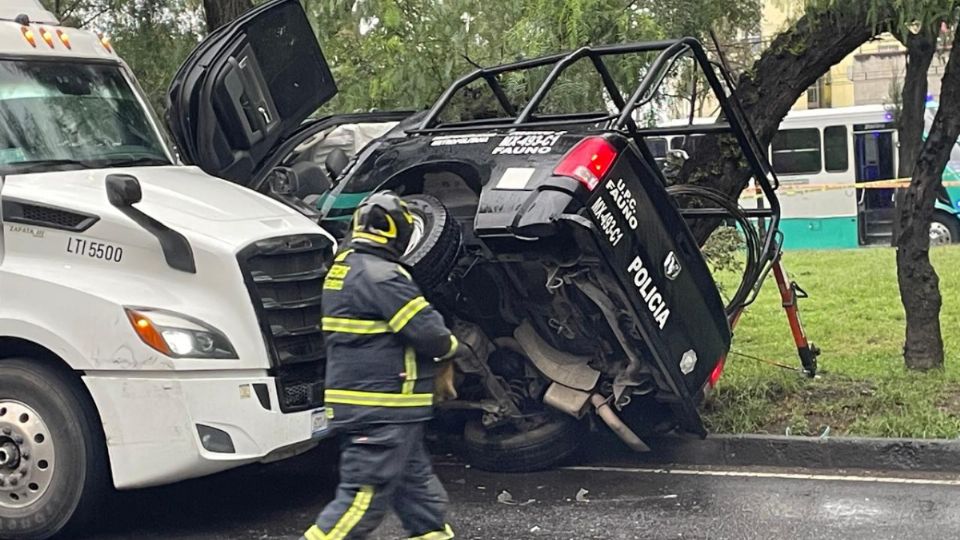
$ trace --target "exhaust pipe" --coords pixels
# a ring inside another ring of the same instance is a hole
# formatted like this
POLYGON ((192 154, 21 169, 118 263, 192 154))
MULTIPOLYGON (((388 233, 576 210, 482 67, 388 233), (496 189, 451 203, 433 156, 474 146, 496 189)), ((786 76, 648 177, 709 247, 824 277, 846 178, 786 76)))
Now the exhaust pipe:
POLYGON ((590 399, 591 403, 595 408, 597 414, 607 425, 628 447, 637 452, 649 452, 650 448, 627 426, 620 419, 610 405, 607 399, 598 394, 593 394, 590 399))

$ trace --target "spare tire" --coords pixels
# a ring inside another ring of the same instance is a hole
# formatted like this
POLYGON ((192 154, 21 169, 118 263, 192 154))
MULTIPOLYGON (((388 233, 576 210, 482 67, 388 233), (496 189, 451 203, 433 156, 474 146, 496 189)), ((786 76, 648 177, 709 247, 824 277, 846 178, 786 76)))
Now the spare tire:
POLYGON ((461 243, 461 233, 459 225, 446 208, 436 197, 418 194, 403 197, 414 217, 414 232, 402 261, 409 267, 414 278, 420 287, 426 291, 433 289, 445 282, 456 263, 461 243))

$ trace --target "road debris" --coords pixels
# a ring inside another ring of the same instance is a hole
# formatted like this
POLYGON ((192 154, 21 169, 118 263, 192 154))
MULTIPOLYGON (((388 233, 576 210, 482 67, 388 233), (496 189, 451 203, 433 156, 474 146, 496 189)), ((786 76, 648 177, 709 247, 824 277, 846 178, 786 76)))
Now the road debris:
POLYGON ((502 504, 524 506, 531 504, 537 501, 534 499, 529 499, 523 502, 519 502, 515 500, 512 495, 509 491, 503 490, 498 494, 497 498, 497 502, 502 504))

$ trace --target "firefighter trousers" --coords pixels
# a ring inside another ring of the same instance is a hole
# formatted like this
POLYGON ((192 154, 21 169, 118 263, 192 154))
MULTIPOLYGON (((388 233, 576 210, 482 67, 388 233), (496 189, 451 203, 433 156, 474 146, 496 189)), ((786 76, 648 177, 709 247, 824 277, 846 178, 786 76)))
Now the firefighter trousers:
POLYGON ((443 540, 455 538, 452 529, 444 520, 448 497, 440 481, 433 472, 430 457, 424 445, 424 422, 400 424, 380 424, 347 431, 341 435, 340 480, 334 500, 327 505, 318 517, 315 524, 303 534, 304 540, 349 540, 365 538, 378 527, 390 509, 395 511, 411 539, 422 540, 443 540))

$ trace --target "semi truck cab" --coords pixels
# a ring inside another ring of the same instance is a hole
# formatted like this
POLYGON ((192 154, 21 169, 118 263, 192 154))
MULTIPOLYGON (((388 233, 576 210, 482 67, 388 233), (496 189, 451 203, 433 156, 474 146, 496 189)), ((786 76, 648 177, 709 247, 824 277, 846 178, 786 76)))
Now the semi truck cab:
MULTIPOLYGON (((248 463, 279 459, 311 448, 327 431, 322 405, 323 349, 319 325, 321 282, 337 243, 312 220, 276 200, 180 163, 129 69, 106 38, 92 32, 64 27, 36 1, 0 3, 0 418, 0 529, 3 537, 46 538, 79 526, 93 514, 104 491, 152 486, 213 473, 248 463)), ((282 106, 262 114, 289 121, 282 106)))

